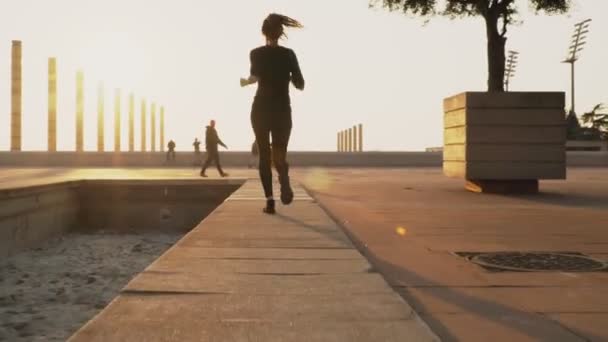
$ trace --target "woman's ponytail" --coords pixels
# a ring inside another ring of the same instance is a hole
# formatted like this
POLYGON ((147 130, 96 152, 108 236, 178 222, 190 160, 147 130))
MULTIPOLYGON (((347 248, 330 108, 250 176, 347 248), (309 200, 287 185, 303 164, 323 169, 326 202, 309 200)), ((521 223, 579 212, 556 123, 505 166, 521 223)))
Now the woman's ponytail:
POLYGON ((270 13, 264 21, 262 27, 262 33, 269 39, 274 40, 278 40, 281 36, 285 35, 284 31, 284 27, 303 28, 302 24, 296 20, 287 16, 275 13, 270 13))

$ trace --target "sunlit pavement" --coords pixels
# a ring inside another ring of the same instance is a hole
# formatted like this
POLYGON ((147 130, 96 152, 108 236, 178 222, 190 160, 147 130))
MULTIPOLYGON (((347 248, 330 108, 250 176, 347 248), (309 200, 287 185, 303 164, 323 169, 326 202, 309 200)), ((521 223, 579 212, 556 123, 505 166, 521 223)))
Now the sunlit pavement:
MULTIPOLYGON (((608 272, 571 273, 529 272, 490 272, 457 256, 452 252, 515 251, 564 251, 579 252, 603 260, 608 259, 608 170, 600 168, 569 168, 568 181, 541 181, 539 195, 516 196, 484 195, 465 192, 462 180, 445 178, 438 168, 384 169, 312 168, 292 170, 292 178, 301 182, 353 240, 358 248, 443 340, 487 341, 564 340, 608 340, 608 272)), ((90 178, 136 179, 145 178, 200 178, 196 168, 172 169, 0 169, 0 188, 6 188, 55 182, 60 180, 90 178)), ((257 170, 228 169, 231 178, 257 178, 257 170)), ((215 169, 206 172, 212 179, 219 178, 215 169)))
MULTIPOLYGON (((63 181, 89 179, 215 179, 222 178, 215 168, 211 168, 206 171, 206 178, 200 176, 200 168, 191 167, 193 168, 79 168, 75 169, 71 168, 0 168, 0 189, 46 184, 63 181)), ((243 168, 239 169, 226 169, 225 171, 229 173, 229 178, 254 178, 258 175, 257 170, 243 168)))
POLYGON ((261 208, 264 201, 260 181, 248 180, 214 211, 166 252, 130 281, 107 307, 78 331, 69 341, 294 341, 347 341, 351 342, 384 341, 437 341, 436 337, 405 302, 370 265, 336 224, 299 185, 294 184, 294 202, 289 206, 278 205, 276 215, 262 214, 261 208))
POLYGON ((404 297, 443 340, 482 341, 521 341, 530 340, 559 341, 608 340, 608 272, 572 273, 552 272, 490 272, 458 256, 452 252, 515 251, 559 251, 580 252, 602 260, 608 260, 608 169, 575 169, 568 169, 568 181, 540 181, 541 193, 537 195, 507 196, 470 193, 463 190, 463 181, 445 178, 439 169, 341 169, 296 171, 297 177, 344 228, 363 253, 404 297))

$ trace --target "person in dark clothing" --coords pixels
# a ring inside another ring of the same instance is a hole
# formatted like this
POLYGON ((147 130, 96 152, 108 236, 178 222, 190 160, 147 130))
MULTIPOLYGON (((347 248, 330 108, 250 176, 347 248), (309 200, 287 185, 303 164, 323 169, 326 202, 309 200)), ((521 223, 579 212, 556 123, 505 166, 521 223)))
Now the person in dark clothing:
POLYGON ((175 149, 176 143, 172 140, 170 140, 167 145, 168 151, 166 157, 167 161, 175 161, 175 154, 176 156, 175 149))
POLYGON ((194 155, 195 159, 194 161, 194 165, 200 165, 201 161, 201 156, 200 147, 201 143, 198 139, 196 137, 193 143, 194 149, 194 155))
POLYGON ((241 87, 258 82, 257 91, 253 101, 251 112, 251 122, 259 149, 259 172, 266 198, 266 206, 263 211, 270 214, 275 213, 275 204, 273 196, 271 162, 273 161, 278 174, 281 191, 281 200, 283 204, 290 204, 293 200, 293 192, 290 185, 289 176, 289 166, 286 160, 286 156, 292 125, 289 85, 290 81, 298 90, 303 90, 305 84, 296 55, 293 50, 278 45, 278 41, 284 34, 284 27, 303 27, 298 21, 283 15, 272 13, 262 23, 262 32, 266 39, 266 45, 253 49, 250 53, 250 75, 247 79, 241 78, 241 87), (272 136, 272 149, 269 141, 272 136))
POLYGON ((205 147, 207 152, 207 157, 205 162, 199 174, 203 177, 208 177, 205 173, 208 166, 214 161, 218 170, 218 171, 223 178, 229 175, 223 171, 221 167, 219 157, 218 144, 222 146, 227 149, 227 146, 223 143, 219 137, 215 128, 215 121, 211 119, 210 125, 206 127, 205 147))

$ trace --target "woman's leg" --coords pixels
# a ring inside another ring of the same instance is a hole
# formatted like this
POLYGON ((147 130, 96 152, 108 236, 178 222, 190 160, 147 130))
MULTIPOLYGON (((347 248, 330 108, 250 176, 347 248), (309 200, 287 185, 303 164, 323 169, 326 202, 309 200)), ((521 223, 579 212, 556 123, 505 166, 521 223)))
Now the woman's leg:
POLYGON ((259 172, 266 199, 271 199, 273 195, 272 182, 272 173, 270 164, 271 160, 270 149, 270 143, 269 136, 270 132, 267 122, 258 117, 252 116, 252 124, 255 136, 257 140, 259 152, 259 172))
POLYGON ((277 171, 280 185, 281 187, 281 201, 285 204, 290 204, 293 199, 293 192, 290 185, 289 174, 289 166, 286 157, 289 140, 292 126, 290 113, 286 113, 283 115, 279 116, 280 119, 275 120, 271 131, 272 137, 272 155, 275 167, 277 171))

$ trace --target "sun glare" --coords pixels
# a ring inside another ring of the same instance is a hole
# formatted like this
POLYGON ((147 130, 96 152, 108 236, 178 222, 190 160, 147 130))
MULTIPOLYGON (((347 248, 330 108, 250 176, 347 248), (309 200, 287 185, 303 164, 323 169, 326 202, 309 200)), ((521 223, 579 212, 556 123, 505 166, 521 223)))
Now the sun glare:
POLYGON ((96 88, 98 82, 102 82, 111 88, 124 87, 137 87, 138 83, 142 82, 146 75, 140 70, 146 70, 142 66, 146 64, 145 52, 137 46, 139 45, 126 33, 105 31, 90 39, 87 44, 79 49, 81 63, 81 67, 85 72, 85 77, 90 81, 86 83, 87 87, 96 88))

